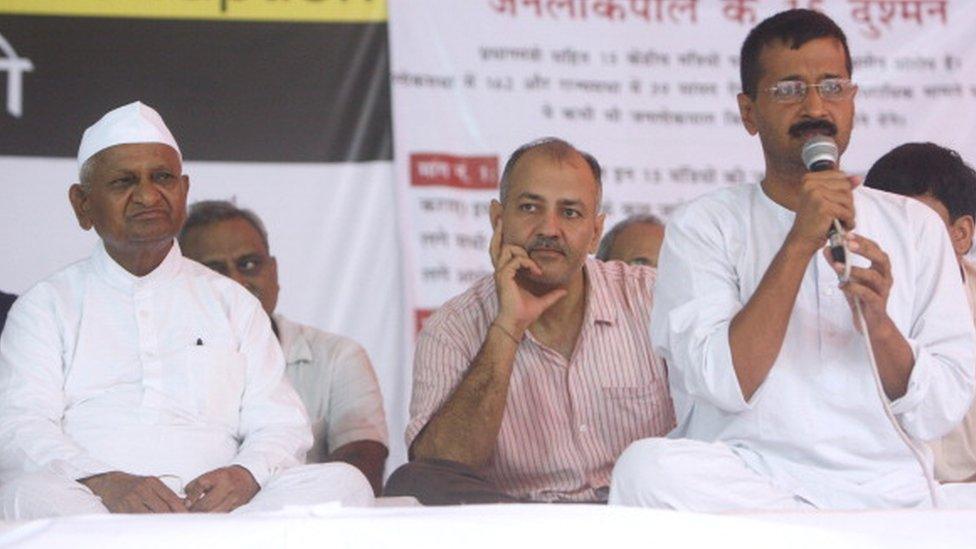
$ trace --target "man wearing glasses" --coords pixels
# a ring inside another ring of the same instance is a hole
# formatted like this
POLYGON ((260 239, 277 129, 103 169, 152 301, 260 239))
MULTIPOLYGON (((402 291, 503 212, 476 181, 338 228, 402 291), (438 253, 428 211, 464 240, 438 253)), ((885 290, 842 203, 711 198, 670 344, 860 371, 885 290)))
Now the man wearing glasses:
POLYGON ((810 137, 830 136, 842 154, 850 140, 857 87, 850 82, 851 60, 844 34, 831 19, 815 11, 793 10, 770 17, 752 30, 742 47, 740 113, 747 132, 760 137, 767 166, 760 184, 721 189, 687 205, 670 219, 662 253, 651 326, 654 349, 666 359, 678 426, 668 439, 646 439, 633 444, 617 461, 609 502, 701 511, 822 508, 851 509, 929 506, 932 500, 923 471, 931 472, 930 454, 909 447, 944 435, 962 418, 973 395, 974 331, 970 323, 957 321, 968 314, 954 253, 938 217, 912 201, 863 187, 838 167, 809 173, 800 154, 810 137), (851 267, 847 282, 837 282, 844 269, 824 246, 835 219, 843 226, 851 267), (860 299, 866 333, 861 327, 853 299, 860 299), (879 379, 876 383, 867 344, 873 351, 879 379))

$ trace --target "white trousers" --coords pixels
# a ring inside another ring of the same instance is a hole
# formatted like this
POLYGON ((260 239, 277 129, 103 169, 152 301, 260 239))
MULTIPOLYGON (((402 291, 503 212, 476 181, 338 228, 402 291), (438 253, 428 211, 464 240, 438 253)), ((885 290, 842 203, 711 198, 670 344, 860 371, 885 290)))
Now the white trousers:
MULTIPOLYGON (((725 444, 682 439, 649 438, 637 441, 627 448, 617 461, 613 471, 609 500, 610 504, 705 512, 768 510, 807 510, 815 508, 813 504, 750 468, 725 444)), ((937 486, 942 507, 952 509, 976 509, 976 483, 953 483, 937 486)))
POLYGON ((649 438, 632 443, 620 456, 613 470, 609 500, 610 504, 705 512, 717 512, 739 510, 800 510, 813 508, 812 504, 776 484, 770 479, 752 470, 725 444, 682 439, 649 438))
MULTIPOLYGON (((371 506, 374 499, 372 489, 367 480, 357 468, 344 463, 328 463, 298 466, 284 471, 271 478, 249 503, 236 509, 235 513, 276 511, 292 505, 311 505, 337 501, 344 506, 371 506)), ((100 498, 82 484, 50 473, 38 472, 14 477, 0 487, 0 507, 3 519, 20 521, 62 516, 108 513, 100 498)))

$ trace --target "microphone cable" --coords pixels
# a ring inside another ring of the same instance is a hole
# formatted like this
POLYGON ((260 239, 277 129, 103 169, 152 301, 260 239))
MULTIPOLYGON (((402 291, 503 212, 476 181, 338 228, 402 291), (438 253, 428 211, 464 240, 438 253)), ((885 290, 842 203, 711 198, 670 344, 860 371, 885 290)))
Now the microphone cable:
MULTIPOLYGON (((890 403, 883 386, 874 352, 871 343, 869 330, 863 313, 861 299, 854 295, 855 315, 861 331, 867 352, 877 392, 882 404, 886 416, 904 444, 908 447, 921 469, 931 500, 933 508, 939 509, 944 506, 932 471, 928 466, 924 453, 902 427, 892 411, 890 403)), ((839 278, 842 283, 847 283, 849 279, 851 266, 850 256, 843 228, 838 221, 834 219, 834 229, 841 238, 845 256, 844 271, 839 278)))

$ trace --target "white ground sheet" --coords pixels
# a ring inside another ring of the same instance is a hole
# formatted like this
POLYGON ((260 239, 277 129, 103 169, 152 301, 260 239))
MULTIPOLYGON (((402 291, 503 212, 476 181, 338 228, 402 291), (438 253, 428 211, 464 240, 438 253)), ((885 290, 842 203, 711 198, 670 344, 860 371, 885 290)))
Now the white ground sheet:
POLYGON ((912 511, 776 513, 724 516, 587 505, 495 505, 436 508, 411 507, 344 509, 333 506, 294 509, 284 513, 243 516, 230 515, 138 516, 93 516, 0 525, 0 547, 60 547, 108 549, 112 547, 299 548, 303 547, 354 548, 400 547, 405 548, 436 548, 587 547, 664 547, 767 548, 864 548, 976 547, 976 511, 912 511))

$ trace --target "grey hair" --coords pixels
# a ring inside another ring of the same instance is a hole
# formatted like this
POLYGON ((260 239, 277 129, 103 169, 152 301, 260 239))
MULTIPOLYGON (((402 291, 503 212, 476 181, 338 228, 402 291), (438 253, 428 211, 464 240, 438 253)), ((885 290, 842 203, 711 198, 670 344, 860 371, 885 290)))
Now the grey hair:
POLYGON ((502 204, 506 202, 511 184, 512 173, 521 157, 527 153, 537 149, 546 153, 552 160, 565 160, 577 154, 584 159, 591 171, 597 186, 597 206, 599 211, 602 198, 602 169, 594 156, 578 149, 565 140, 554 137, 545 137, 524 144, 519 147, 510 155, 503 169, 499 187, 499 199, 502 204))
POLYGON ((91 188, 91 180, 94 174, 93 173, 95 169, 96 159, 97 155, 93 155, 86 160, 79 169, 79 174, 78 176, 80 185, 87 191, 91 188))
POLYGON ((664 226, 663 220, 651 214, 638 214, 629 217, 619 222, 605 234, 600 243, 595 257, 600 260, 607 261, 614 244, 616 238, 622 231, 631 226, 637 224, 643 224, 664 226))
POLYGON ((189 208, 187 217, 178 237, 178 241, 182 245, 188 232, 195 228, 208 226, 217 222, 238 219, 243 219, 252 225, 258 232, 265 246, 266 250, 270 251, 268 234, 262 221, 252 210, 237 207, 234 198, 230 200, 209 200, 199 201, 193 204, 189 208))

